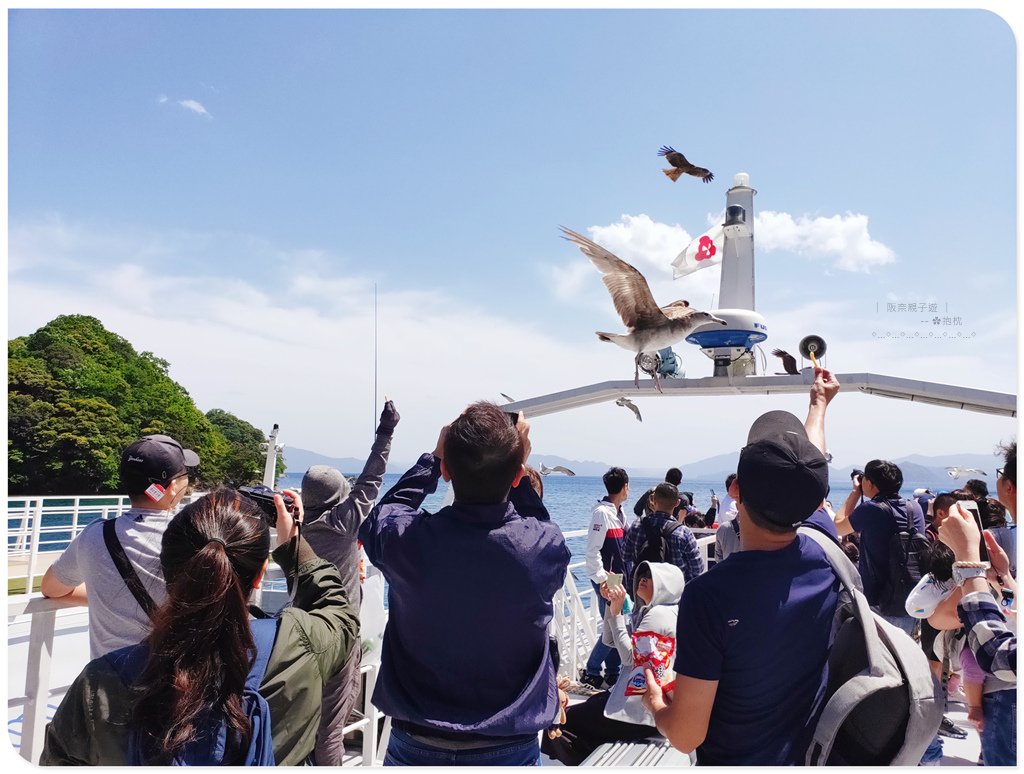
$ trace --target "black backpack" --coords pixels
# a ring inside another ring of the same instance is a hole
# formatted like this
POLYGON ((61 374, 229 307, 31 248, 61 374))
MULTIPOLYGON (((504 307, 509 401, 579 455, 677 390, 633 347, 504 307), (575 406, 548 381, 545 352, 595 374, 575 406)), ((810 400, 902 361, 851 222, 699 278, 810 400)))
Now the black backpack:
POLYGON ((671 535, 678 529, 684 526, 681 522, 674 520, 669 520, 659 529, 654 523, 654 518, 646 517, 641 520, 641 528, 642 536, 634 566, 638 566, 641 562, 666 562, 669 555, 669 543, 671 535))
POLYGON ((887 583, 879 603, 879 609, 883 615, 894 616, 906 616, 905 601, 923 576, 919 560, 930 545, 929 537, 915 530, 909 508, 905 513, 906 524, 901 525, 899 514, 889 501, 885 501, 897 523, 897 530, 889 539, 888 552, 887 583))

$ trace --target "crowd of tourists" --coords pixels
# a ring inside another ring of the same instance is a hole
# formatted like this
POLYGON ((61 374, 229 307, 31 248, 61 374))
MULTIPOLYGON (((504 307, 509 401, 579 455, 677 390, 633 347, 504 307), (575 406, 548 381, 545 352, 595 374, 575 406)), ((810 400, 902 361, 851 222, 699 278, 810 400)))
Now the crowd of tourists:
POLYGON ((43 765, 339 765, 344 756, 344 732, 360 689, 360 546, 389 585, 389 614, 371 701, 392 723, 384 765, 539 765, 543 753, 567 765, 580 765, 604 742, 663 738, 702 766, 938 762, 942 756, 942 736, 961 732, 942 712, 961 688, 989 766, 1016 763, 1015 550, 1006 516, 1016 519, 1016 445, 1007 447, 994 498, 972 481, 964 489, 902 497, 902 471, 892 462, 872 459, 852 480, 853 492, 835 509, 830 501, 824 418, 841 385, 828 370, 817 368, 805 420, 783 411, 766 412, 751 425, 722 499, 700 513, 676 468, 637 500, 628 519, 629 475, 615 466, 602 477, 607 495, 593 505, 584 566, 600 608, 600 633, 581 675, 559 676, 559 642, 549 635, 554 598, 565 582, 571 553, 543 503, 543 480, 529 466, 530 424, 490 403, 473 403, 441 430, 435 446, 378 499, 399 412, 387 400, 364 469, 354 483, 332 467, 313 466, 299 491, 275 493, 271 506, 242 491, 222 488, 180 507, 199 457, 169 436, 146 436, 124 450, 120 471, 132 508, 117 518, 87 526, 45 574, 42 593, 88 604, 91 661, 72 684, 46 730, 43 765), (885 709, 907 717, 882 729, 877 708, 834 723, 831 700, 860 669, 859 659, 883 648, 899 663, 905 677, 886 683, 885 709), (249 604, 272 556, 287 577, 291 601, 275 616, 249 604), (708 569, 692 530, 717 524, 714 564, 708 569), (422 506, 441 480, 451 483, 455 501, 430 514, 422 506), (849 728, 863 716, 877 734, 849 728), (589 695, 573 705, 569 690, 589 695))

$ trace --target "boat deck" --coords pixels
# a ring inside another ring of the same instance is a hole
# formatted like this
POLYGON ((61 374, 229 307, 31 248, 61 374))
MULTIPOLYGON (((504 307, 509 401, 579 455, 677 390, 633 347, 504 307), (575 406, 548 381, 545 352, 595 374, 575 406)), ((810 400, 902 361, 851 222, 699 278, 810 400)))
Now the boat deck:
MULTIPOLYGON (((51 719, 68 687, 88 661, 89 646, 88 633, 88 616, 86 608, 70 608, 58 612, 52 653, 50 690, 46 715, 47 720, 51 719)), ((29 639, 30 615, 21 615, 10 622, 8 629, 8 677, 9 693, 8 732, 10 740, 16 751, 20 750, 23 719, 23 706, 10 698, 21 695, 29 665, 29 639)), ((980 752, 980 739, 968 721, 966 708, 962 703, 951 701, 947 715, 959 726, 969 732, 967 738, 962 740, 944 738, 944 755, 942 765, 955 766, 976 765, 980 752)), ((359 765, 363 759, 357 744, 348 749, 345 758, 345 765, 359 765)), ((586 696, 570 694, 570 703, 575 704, 585 700, 586 696)), ((543 765, 560 766, 558 762, 542 755, 543 765)))

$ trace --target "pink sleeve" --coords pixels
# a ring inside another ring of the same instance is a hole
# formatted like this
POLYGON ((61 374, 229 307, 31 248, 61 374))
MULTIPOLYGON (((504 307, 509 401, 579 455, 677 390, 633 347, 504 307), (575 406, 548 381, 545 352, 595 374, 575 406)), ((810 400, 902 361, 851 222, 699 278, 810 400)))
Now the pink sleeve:
POLYGON ((979 665, 973 653, 969 647, 965 647, 961 654, 961 665, 963 669, 963 675, 965 683, 980 684, 984 683, 985 678, 985 674, 979 665))

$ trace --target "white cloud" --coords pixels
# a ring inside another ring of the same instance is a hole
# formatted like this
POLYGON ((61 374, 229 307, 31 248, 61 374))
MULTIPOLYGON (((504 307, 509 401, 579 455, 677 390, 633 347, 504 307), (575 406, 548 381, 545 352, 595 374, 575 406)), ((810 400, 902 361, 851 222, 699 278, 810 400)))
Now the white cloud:
POLYGON ((872 268, 896 262, 896 255, 891 248, 871 238, 868 229, 868 215, 850 213, 825 217, 794 216, 784 212, 762 211, 757 213, 755 220, 755 239, 758 250, 766 252, 786 250, 815 259, 829 259, 835 268, 847 271, 869 273, 872 268))
MULTIPOLYGON (((708 308, 720 284, 720 268, 716 266, 692 274, 678 280, 672 280, 671 261, 688 245, 692 237, 681 225, 658 223, 645 214, 623 214, 617 223, 587 227, 590 238, 635 267, 643 274, 657 303, 662 306, 682 297, 698 308, 708 308)), ((606 290, 600 280, 600 272, 573 246, 573 263, 548 267, 554 293, 562 299, 574 298, 581 307, 606 308, 611 318, 618 319, 606 290), (588 275, 595 279, 587 281, 588 275)))
POLYGON ((161 94, 157 99, 158 104, 164 104, 168 101, 168 97, 165 95, 161 94))
POLYGON ((577 297, 589 278, 593 276, 595 270, 589 261, 580 261, 566 266, 556 265, 547 267, 550 280, 550 286, 555 295, 562 300, 567 300, 577 297))
MULTIPOLYGON (((92 314, 140 350, 150 350, 171 362, 171 377, 186 387, 201 409, 225 408, 265 429, 280 422, 284 443, 338 456, 360 456, 367 450, 374 418, 373 278, 326 250, 287 250, 252 235, 108 232, 55 217, 31 224, 11 222, 11 266, 43 266, 42 271, 16 270, 9 275, 9 336, 28 334, 60 314, 92 314), (250 257, 244 278, 217 276, 222 264, 206 257, 220 254, 250 257)), ((406 463, 434 445, 438 428, 476 398, 500 401, 499 391, 523 399, 632 375, 632 355, 591 335, 605 320, 565 325, 564 302, 528 321, 479 300, 452 297, 439 276, 437 288, 409 289, 394 285, 378 287, 378 405, 384 392, 395 399, 403 416, 392 459, 406 463)), ((636 399, 645 419, 642 424, 612 402, 533 420, 532 441, 537 452, 661 469, 740 448, 749 423, 762 412, 778 407, 804 415, 806 396, 659 399, 646 394, 636 399)), ((991 359, 1003 341, 1014 341, 1014 321, 1005 315, 976 320, 976 342, 879 341, 870 336, 875 317, 848 300, 821 300, 795 307, 763 307, 772 338, 764 345, 794 351, 801 336, 816 332, 828 340, 828 365, 840 373, 865 371, 1013 391, 1015 375, 1013 358, 991 359)), ((830 410, 829 441, 838 458, 852 461, 914 452, 979 451, 1011 433, 1015 421, 851 394, 842 394, 830 410), (864 417, 871 417, 872 431, 865 432, 864 417)), ((619 233, 637 263, 658 249, 651 222, 638 217, 620 224, 643 233, 619 233)), ((583 288, 601 300, 605 315, 615 315, 597 271, 579 254, 583 288)), ((711 362, 695 348, 682 343, 676 348, 690 377, 709 375, 711 362)), ((680 281, 655 285, 655 297, 663 302, 679 296, 680 281)), ((769 372, 780 370, 769 355, 769 372)), ((563 270, 578 274, 575 262, 563 270)))
POLYGON ((212 117, 203 105, 198 101, 191 99, 184 100, 179 100, 177 104, 185 109, 193 112, 199 115, 203 115, 208 117, 212 117))
POLYGON ((670 263, 691 240, 691 235, 678 224, 670 225, 653 221, 647 214, 632 215, 623 213, 619 222, 604 226, 592 226, 588 228, 591 239, 638 268, 646 275, 646 269, 652 269, 661 274, 671 276, 670 263))

